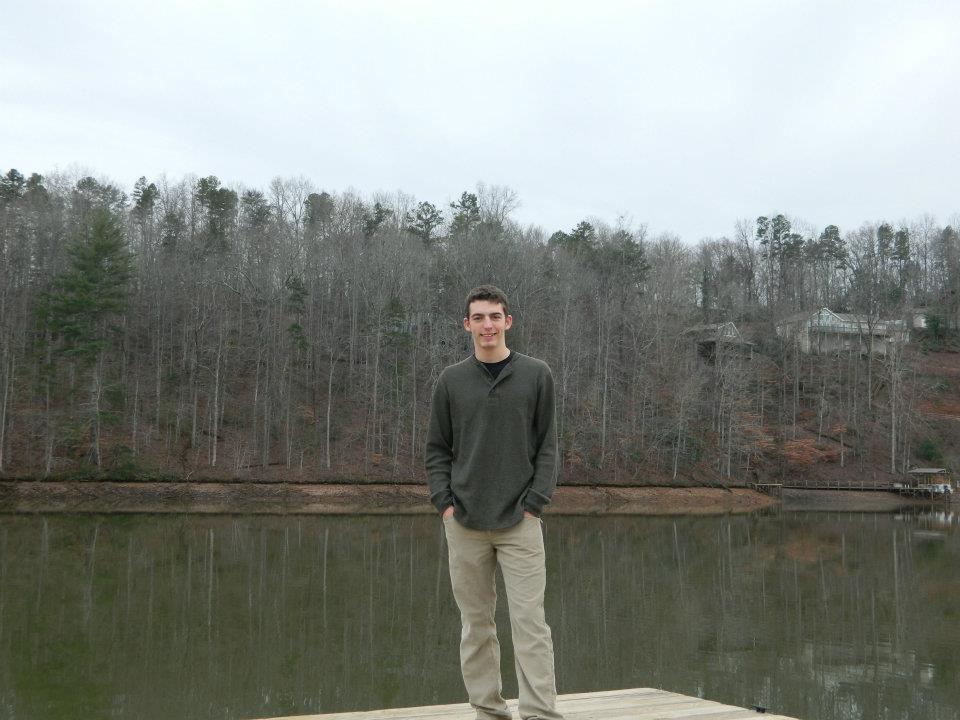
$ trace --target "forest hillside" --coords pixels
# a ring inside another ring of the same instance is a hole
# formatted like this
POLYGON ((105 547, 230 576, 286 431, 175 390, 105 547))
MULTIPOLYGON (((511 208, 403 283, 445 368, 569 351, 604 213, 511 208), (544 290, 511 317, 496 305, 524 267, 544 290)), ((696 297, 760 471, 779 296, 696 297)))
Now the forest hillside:
POLYGON ((401 193, 371 196, 323 191, 304 178, 276 179, 265 189, 224 186, 216 177, 140 180, 128 192, 103 178, 9 172, 0 178, 0 477, 12 478, 202 479, 423 482, 422 457, 431 390, 440 370, 470 353, 469 337, 460 326, 465 295, 472 286, 493 282, 507 292, 514 321, 508 344, 551 364, 558 394, 562 483, 734 485, 774 477, 889 477, 917 464, 956 464, 960 394, 956 332, 960 310, 960 238, 955 228, 926 217, 895 222, 879 219, 856 228, 814 227, 783 212, 736 223, 734 233, 687 244, 669 233, 651 234, 644 226, 586 218, 574 228, 546 231, 511 219, 520 200, 508 188, 479 185, 452 203, 434 204, 401 193), (853 344, 805 348, 798 328, 822 307, 860 333, 853 344))

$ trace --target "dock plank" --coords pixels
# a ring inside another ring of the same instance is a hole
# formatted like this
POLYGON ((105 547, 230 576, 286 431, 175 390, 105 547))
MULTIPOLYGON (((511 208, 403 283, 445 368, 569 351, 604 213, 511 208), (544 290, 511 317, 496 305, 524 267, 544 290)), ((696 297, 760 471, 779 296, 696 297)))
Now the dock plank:
MULTIPOLYGON (((755 711, 652 688, 629 689, 570 694, 558 696, 558 708, 568 720, 670 720, 682 718, 693 720, 747 720, 762 717, 766 720, 797 720, 786 716, 768 713, 761 714, 755 711)), ((261 720, 440 720, 474 720, 475 713, 468 703, 451 704, 339 713, 287 716, 261 720)), ((511 712, 517 717, 517 700, 507 702, 511 712)))

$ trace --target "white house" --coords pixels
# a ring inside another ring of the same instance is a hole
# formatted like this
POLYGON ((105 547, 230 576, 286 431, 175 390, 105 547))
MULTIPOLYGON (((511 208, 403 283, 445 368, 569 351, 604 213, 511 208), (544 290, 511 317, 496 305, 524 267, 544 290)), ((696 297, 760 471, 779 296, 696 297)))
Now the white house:
POLYGON ((885 355, 890 345, 908 342, 909 329, 903 320, 881 319, 859 314, 833 312, 829 308, 823 307, 816 311, 805 311, 785 318, 776 324, 776 333, 783 338, 794 338, 803 353, 830 353, 853 350, 863 354, 869 353, 885 355))

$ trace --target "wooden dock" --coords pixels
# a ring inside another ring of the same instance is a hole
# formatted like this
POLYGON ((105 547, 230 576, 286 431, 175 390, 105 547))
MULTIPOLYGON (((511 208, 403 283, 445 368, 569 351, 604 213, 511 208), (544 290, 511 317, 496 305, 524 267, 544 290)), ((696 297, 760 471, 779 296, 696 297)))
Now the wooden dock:
MULTIPOLYGON (((700 718, 711 720, 732 720, 765 718, 771 720, 797 720, 768 712, 741 708, 661 690, 645 688, 561 695, 558 699, 558 708, 567 720, 652 720, 682 718, 689 720, 700 718)), ((262 720, 475 720, 475 713, 468 703, 331 714, 289 716, 262 720)), ((518 719, 517 704, 515 700, 507 702, 514 717, 518 719)))

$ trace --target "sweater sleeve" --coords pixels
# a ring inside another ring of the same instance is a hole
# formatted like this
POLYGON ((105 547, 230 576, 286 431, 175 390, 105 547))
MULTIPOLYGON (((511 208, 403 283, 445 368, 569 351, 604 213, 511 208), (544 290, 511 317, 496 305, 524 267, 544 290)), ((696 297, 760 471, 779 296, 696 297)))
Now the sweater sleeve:
POLYGON ((451 489, 451 472, 453 457, 453 437, 449 398, 442 374, 433 392, 430 418, 425 451, 425 463, 431 502, 440 513, 455 503, 451 489))
POLYGON ((534 474, 532 482, 523 501, 523 506, 525 510, 539 516, 550 501, 557 482, 558 444, 555 411, 555 392, 552 374, 547 366, 541 376, 538 389, 538 395, 534 426, 537 445, 537 451, 534 464, 534 474))

